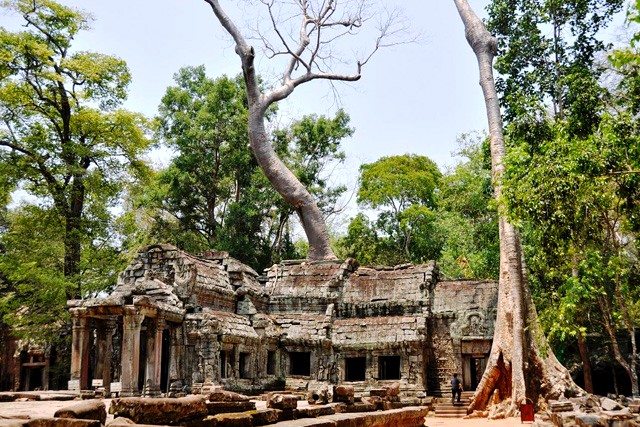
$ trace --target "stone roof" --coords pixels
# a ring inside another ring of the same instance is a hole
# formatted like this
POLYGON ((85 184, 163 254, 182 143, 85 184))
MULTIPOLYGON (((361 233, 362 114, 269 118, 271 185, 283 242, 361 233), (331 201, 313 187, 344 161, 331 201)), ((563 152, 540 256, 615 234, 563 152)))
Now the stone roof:
POLYGON ((145 306, 166 312, 180 317, 184 315, 189 307, 207 307, 235 311, 236 290, 242 286, 244 293, 258 295, 264 294, 264 287, 256 281, 257 273, 249 267, 230 257, 225 253, 205 254, 204 258, 191 255, 171 245, 164 244, 148 246, 140 250, 128 267, 120 274, 115 289, 108 295, 90 299, 71 301, 70 308, 104 309, 111 306, 112 310, 128 305, 145 306))

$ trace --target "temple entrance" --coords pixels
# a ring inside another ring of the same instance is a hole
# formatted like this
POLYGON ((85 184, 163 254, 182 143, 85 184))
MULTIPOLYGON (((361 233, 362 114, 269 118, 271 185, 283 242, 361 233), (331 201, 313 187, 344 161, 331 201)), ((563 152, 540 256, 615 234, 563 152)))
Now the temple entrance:
POLYGON ((472 357, 469 359, 470 365, 470 386, 469 390, 475 390, 477 387, 481 379, 486 368, 487 362, 487 357, 472 357))
POLYGON ((477 387, 483 375, 487 365, 488 356, 491 348, 491 340, 473 339, 463 341, 461 351, 463 371, 462 380, 463 390, 475 390, 477 387))

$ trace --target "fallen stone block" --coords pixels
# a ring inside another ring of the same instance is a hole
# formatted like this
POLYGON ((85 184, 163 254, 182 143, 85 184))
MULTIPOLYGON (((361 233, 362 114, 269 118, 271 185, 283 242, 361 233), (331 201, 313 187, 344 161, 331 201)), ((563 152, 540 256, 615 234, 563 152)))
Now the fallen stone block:
POLYGON ((427 408, 414 407, 406 408, 380 412, 364 413, 338 414, 326 417, 326 419, 335 421, 337 427, 384 427, 388 426, 401 427, 414 427, 423 426, 428 412, 427 408))
POLYGON ((594 414, 580 414, 575 417, 576 427, 608 427, 608 423, 599 416, 594 414))
POLYGON ((17 396, 13 393, 0 392, 0 402, 12 402, 16 400, 17 396))
POLYGON ((345 385, 334 386, 334 394, 333 398, 334 402, 341 402, 349 404, 353 404, 355 400, 355 392, 353 386, 345 385))
POLYGON ((77 395, 67 394, 42 394, 38 397, 40 401, 69 401, 77 399, 77 395))
POLYGON ((162 426, 147 424, 137 424, 133 422, 133 421, 123 417, 119 417, 107 423, 105 427, 170 427, 168 426, 162 426))
POLYGON ((330 406, 334 409, 335 413, 346 413, 346 411, 347 405, 344 403, 331 403, 330 406))
POLYGON ((612 411, 617 410, 622 408, 620 404, 616 401, 606 397, 602 397, 600 400, 602 409, 604 411, 612 411))
POLYGON ((382 388, 377 388, 379 389, 370 389, 369 392, 370 396, 373 397, 385 397, 386 395, 386 389, 382 388))
POLYGON ((294 414, 294 418, 316 418, 322 416, 331 415, 335 414, 334 408, 330 405, 313 405, 307 407, 301 408, 296 410, 294 414))
MULTIPOLYGON (((368 412, 371 412, 376 410, 376 406, 373 404, 361 402, 362 403, 355 403, 352 405, 347 405, 346 410, 347 413, 368 412)), ((382 404, 387 403, 389 402, 385 402, 382 404)))
POLYGON ((386 396, 388 397, 392 397, 399 396, 400 390, 400 384, 398 383, 393 383, 385 388, 386 390, 386 396))
POLYGON ((181 398, 121 398, 112 400, 109 412, 117 416, 128 418, 137 423, 162 425, 169 424, 174 424, 195 419, 202 419, 208 416, 208 410, 204 396, 189 396, 181 398))
POLYGON ((24 419, 17 419, 13 418, 1 419, 0 417, 0 427, 26 427, 28 424, 28 420, 24 419))
POLYGON ((251 399, 247 396, 242 394, 224 390, 215 390, 209 394, 208 399, 211 402, 247 402, 251 399))
POLYGON ((30 427, 101 427, 102 425, 100 421, 94 420, 87 420, 67 418, 37 418, 28 421, 27 426, 30 427))
POLYGON ((218 421, 213 417, 215 416, 210 416, 203 419, 194 420, 190 421, 186 421, 181 423, 180 424, 181 427, 217 427, 218 423, 218 421))
POLYGON ((112 420, 106 424, 106 427, 117 426, 122 426, 135 424, 133 421, 127 418, 123 417, 118 417, 113 420, 112 420))
POLYGON ((105 424, 107 415, 104 402, 97 400, 87 400, 64 407, 59 409, 55 412, 54 417, 59 418, 64 418, 83 419, 100 421, 101 424, 105 424))
POLYGON ((250 401, 242 402, 230 401, 224 401, 222 402, 206 402, 207 410, 209 415, 214 415, 222 413, 233 413, 251 411, 256 409, 255 403, 250 401))
POLYGON ((215 420, 216 424, 214 425, 217 427, 253 427, 253 419, 250 413, 233 413, 229 414, 218 414, 209 418, 215 420))
POLYGON ((278 422, 280 419, 280 415, 282 411, 277 409, 265 409, 261 410, 257 410, 250 413, 252 417, 254 426, 262 426, 272 424, 278 422))
POLYGON ((573 411, 573 404, 569 401, 558 401, 550 400, 549 403, 549 407, 551 411, 555 413, 564 412, 569 412, 573 411))
POLYGON ((267 408, 270 408, 284 410, 292 410, 297 408, 297 402, 298 400, 296 395, 284 394, 272 394, 269 398, 267 402, 267 408))

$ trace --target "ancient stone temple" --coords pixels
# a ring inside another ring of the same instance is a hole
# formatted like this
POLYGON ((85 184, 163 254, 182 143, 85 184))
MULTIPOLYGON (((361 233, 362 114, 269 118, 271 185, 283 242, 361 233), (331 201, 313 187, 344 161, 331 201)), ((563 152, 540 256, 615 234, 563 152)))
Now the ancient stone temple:
POLYGON ((451 373, 461 373, 466 390, 475 388, 484 368, 490 348, 496 311, 497 287, 496 283, 467 281, 439 281, 435 264, 374 269, 359 267, 354 260, 316 262, 294 261, 274 265, 263 276, 224 253, 209 253, 196 257, 167 244, 146 247, 121 275, 114 290, 108 296, 69 302, 73 321, 73 334, 70 388, 83 389, 101 385, 108 392, 118 392, 122 395, 152 395, 183 388, 195 389, 207 384, 220 384, 229 389, 256 392, 268 389, 312 389, 327 384, 350 383, 358 390, 379 387, 390 382, 399 382, 406 396, 436 395, 448 391, 451 373))

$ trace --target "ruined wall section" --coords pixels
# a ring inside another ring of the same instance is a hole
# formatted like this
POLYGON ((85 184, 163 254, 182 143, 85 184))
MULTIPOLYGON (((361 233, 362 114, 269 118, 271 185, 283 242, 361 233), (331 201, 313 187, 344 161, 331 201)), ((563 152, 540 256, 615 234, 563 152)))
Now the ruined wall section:
POLYGON ((430 338, 428 373, 428 381, 432 394, 449 393, 450 387, 450 380, 453 373, 462 373, 465 378, 469 376, 468 367, 463 358, 474 355, 479 356, 489 352, 493 334, 493 328, 497 311, 497 286, 496 282, 463 280, 463 281, 440 281, 433 289, 431 315, 428 326, 430 338))
POLYGON ((341 264, 337 262, 291 262, 274 266, 267 271, 266 290, 270 297, 269 317, 278 328, 279 341, 287 353, 311 352, 311 376, 290 376, 285 353, 282 366, 287 377, 287 387, 304 389, 312 383, 323 382, 335 383, 350 382, 360 391, 390 382, 400 382, 402 390, 409 395, 426 392, 426 379, 424 367, 430 292, 436 280, 437 272, 433 263, 419 266, 405 265, 393 268, 372 268, 360 267, 351 259, 341 264), (386 357, 399 361, 399 376, 384 377, 389 374, 380 365, 386 357), (346 372, 347 363, 357 363, 359 371, 364 369, 364 378, 352 379, 346 372))

